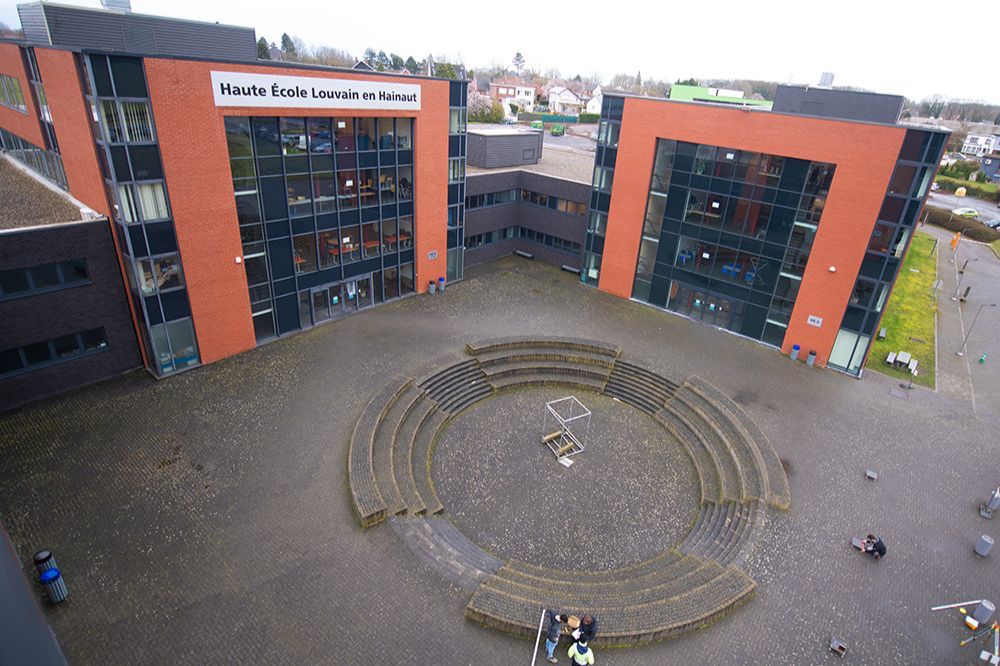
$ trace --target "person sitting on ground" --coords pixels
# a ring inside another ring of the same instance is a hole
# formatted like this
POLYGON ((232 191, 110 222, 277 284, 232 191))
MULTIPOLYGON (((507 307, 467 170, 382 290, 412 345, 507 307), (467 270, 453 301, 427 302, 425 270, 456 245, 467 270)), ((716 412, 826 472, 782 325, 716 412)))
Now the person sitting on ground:
POLYGON ((880 559, 886 555, 886 547, 881 538, 873 534, 868 534, 864 543, 864 551, 876 559, 880 559))
POLYGON ((568 651, 568 656, 570 656, 574 665, 579 666, 590 666, 594 664, 595 660, 593 652, 589 647, 586 641, 581 640, 573 644, 568 651))
POLYGON ((563 623, 568 621, 568 616, 564 614, 558 614, 551 610, 546 610, 546 615, 549 623, 546 640, 547 660, 551 663, 558 663, 558 659, 554 657, 554 651, 557 646, 562 629, 563 623))

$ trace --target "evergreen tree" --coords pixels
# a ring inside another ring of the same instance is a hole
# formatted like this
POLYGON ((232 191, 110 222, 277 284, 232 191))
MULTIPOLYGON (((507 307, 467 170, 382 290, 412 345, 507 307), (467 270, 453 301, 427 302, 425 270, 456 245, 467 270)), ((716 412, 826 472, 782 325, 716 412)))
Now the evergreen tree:
POLYGON ((512 62, 512 63, 519 76, 525 64, 525 60, 523 56, 520 52, 517 52, 512 62))
POLYGON ((375 62, 377 57, 376 52, 370 47, 364 52, 363 61, 370 66, 374 67, 375 62))
POLYGON ((388 57, 384 51, 379 51, 376 57, 376 69, 380 71, 384 71, 390 66, 390 61, 388 57))
POLYGON ((282 51, 288 59, 294 59, 297 54, 296 46, 291 37, 287 33, 283 33, 281 37, 281 49, 282 51))
POLYGON ((271 57, 267 40, 263 37, 260 37, 257 43, 257 55, 258 59, 270 60, 271 57))
POLYGON ((399 70, 403 68, 405 63, 402 57, 394 53, 389 55, 390 66, 394 70, 399 70))
POLYGON ((420 67, 419 63, 410 55, 405 62, 405 66, 412 74, 417 74, 420 67))
MULTIPOLYGON (((450 79, 457 79, 457 74, 453 66, 449 63, 437 63, 433 74, 438 77, 450 79)), ((502 114, 502 107, 501 109, 501 116, 502 114)))

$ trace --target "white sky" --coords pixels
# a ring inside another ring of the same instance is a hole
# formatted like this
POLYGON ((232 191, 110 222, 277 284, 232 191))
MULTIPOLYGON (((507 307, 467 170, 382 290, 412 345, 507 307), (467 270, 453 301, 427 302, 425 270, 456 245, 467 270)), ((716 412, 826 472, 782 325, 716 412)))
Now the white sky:
MULTIPOLYGON (((382 0, 377 2, 310 0, 132 0, 136 12, 254 27, 258 36, 277 42, 283 32, 299 36, 308 44, 326 44, 360 56, 367 47, 421 59, 429 53, 451 56, 471 67, 510 62, 515 52, 523 52, 527 65, 541 71, 557 67, 563 75, 599 73, 605 81, 620 72, 673 81, 682 78, 741 78, 816 84, 822 71, 835 72, 835 84, 904 95, 917 99, 937 93, 956 98, 979 99, 1000 105, 1000 72, 988 65, 989 38, 953 37, 954 29, 975 19, 952 15, 953 10, 927 0, 835 0, 829 3, 806 0, 702 0, 674 2, 623 0, 538 4, 498 1, 456 0, 446 3, 382 0)), ((15 2, 0 0, 0 21, 18 27, 15 2)), ((98 0, 60 0, 67 3, 99 6, 98 0)), ((990 1, 979 7, 987 27, 990 1)))

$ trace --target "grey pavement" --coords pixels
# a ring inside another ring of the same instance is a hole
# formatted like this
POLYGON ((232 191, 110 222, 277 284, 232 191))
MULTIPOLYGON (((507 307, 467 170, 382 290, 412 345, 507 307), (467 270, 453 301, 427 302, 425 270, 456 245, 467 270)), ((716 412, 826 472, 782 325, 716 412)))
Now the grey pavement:
MULTIPOLYGON (((748 571, 760 585, 755 599, 707 629, 643 648, 598 651, 599 664, 798 664, 841 663, 828 649, 831 634, 847 642, 852 664, 974 663, 979 646, 957 647, 965 633, 956 614, 931 614, 931 605, 980 597, 1000 600, 1000 552, 984 560, 972 553, 978 534, 1000 535, 1000 522, 980 519, 975 509, 997 483, 997 436, 985 390, 977 393, 976 412, 962 391, 916 389, 902 399, 890 394, 896 382, 871 371, 861 380, 797 363, 759 344, 582 286, 571 276, 552 267, 508 257, 467 270, 467 279, 434 296, 420 295, 365 312, 162 382, 136 373, 0 417, 0 515, 27 570, 33 550, 50 547, 62 566, 72 598, 46 613, 72 663, 239 663, 432 664, 529 663, 532 644, 475 626, 462 617, 470 593, 450 582, 412 553, 387 524, 363 531, 357 524, 347 490, 346 457, 350 432, 366 401, 396 374, 422 372, 429 360, 460 351, 465 341, 512 335, 562 335, 614 342, 636 361, 670 378, 697 374, 731 395, 770 438, 788 471, 793 507, 761 525, 748 571), (884 535, 890 554, 878 563, 850 549, 849 539, 870 531, 884 535), (879 471, 877 483, 864 480, 867 467, 879 471)), ((620 481, 583 500, 620 507, 623 498, 645 512, 666 499, 626 465, 595 455, 579 469, 620 481)), ((468 511, 456 521, 480 520, 478 539, 504 533, 506 496, 538 495, 542 477, 525 475, 494 487, 496 502, 473 518, 474 501, 449 488, 442 501, 468 511)), ((453 448, 469 444, 446 433, 437 463, 460 475, 453 448)), ((990 327, 981 322, 969 345, 986 345, 990 327)), ((631 539, 651 539, 646 530, 615 526, 631 539)), ((633 552, 624 538, 619 557, 633 552)))
POLYGON ((973 208, 980 212, 979 217, 969 223, 980 222, 992 219, 1000 219, 1000 207, 997 203, 972 197, 958 197, 950 193, 940 191, 931 193, 928 199, 928 205, 948 210, 964 207, 973 208))
POLYGON ((978 417, 1000 425, 1000 309, 1000 260, 988 245, 965 239, 961 241, 955 252, 948 245, 953 233, 930 225, 922 229, 938 238, 940 243, 938 268, 939 278, 944 282, 939 301, 939 317, 938 366, 942 376, 939 380, 939 386, 956 393, 969 396, 978 417), (957 288, 962 295, 968 287, 970 296, 963 302, 952 300, 957 288), (967 334, 968 340, 963 357, 956 356, 967 334), (988 354, 985 363, 978 363, 982 353, 988 354), (977 321, 980 306, 984 306, 977 321), (958 272, 964 268, 964 276, 958 272))

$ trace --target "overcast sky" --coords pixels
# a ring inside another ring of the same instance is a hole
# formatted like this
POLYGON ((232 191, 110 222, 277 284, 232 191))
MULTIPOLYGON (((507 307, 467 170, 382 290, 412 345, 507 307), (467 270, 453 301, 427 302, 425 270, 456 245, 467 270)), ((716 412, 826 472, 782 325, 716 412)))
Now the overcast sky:
MULTIPOLYGON (((937 93, 956 98, 979 99, 1000 105, 1000 72, 988 65, 991 44, 986 37, 990 2, 978 5, 984 21, 982 41, 973 37, 974 18, 951 15, 947 4, 918 0, 903 3, 884 0, 810 2, 806 0, 697 0, 690 2, 633 1, 533 3, 464 1, 441 3, 386 0, 343 2, 320 0, 132 0, 136 12, 249 26, 275 43, 283 32, 301 37, 307 44, 327 44, 359 56, 369 47, 419 59, 430 53, 448 55, 471 67, 510 62, 517 50, 523 53, 527 65, 543 72, 554 67, 566 75, 599 73, 605 81, 620 72, 673 81, 682 78, 742 78, 817 84, 821 71, 835 72, 835 85, 852 86, 919 99, 937 93)), ((15 1, 0 0, 0 21, 18 27, 15 1)), ((73 4, 99 6, 99 0, 61 0, 73 4)))

